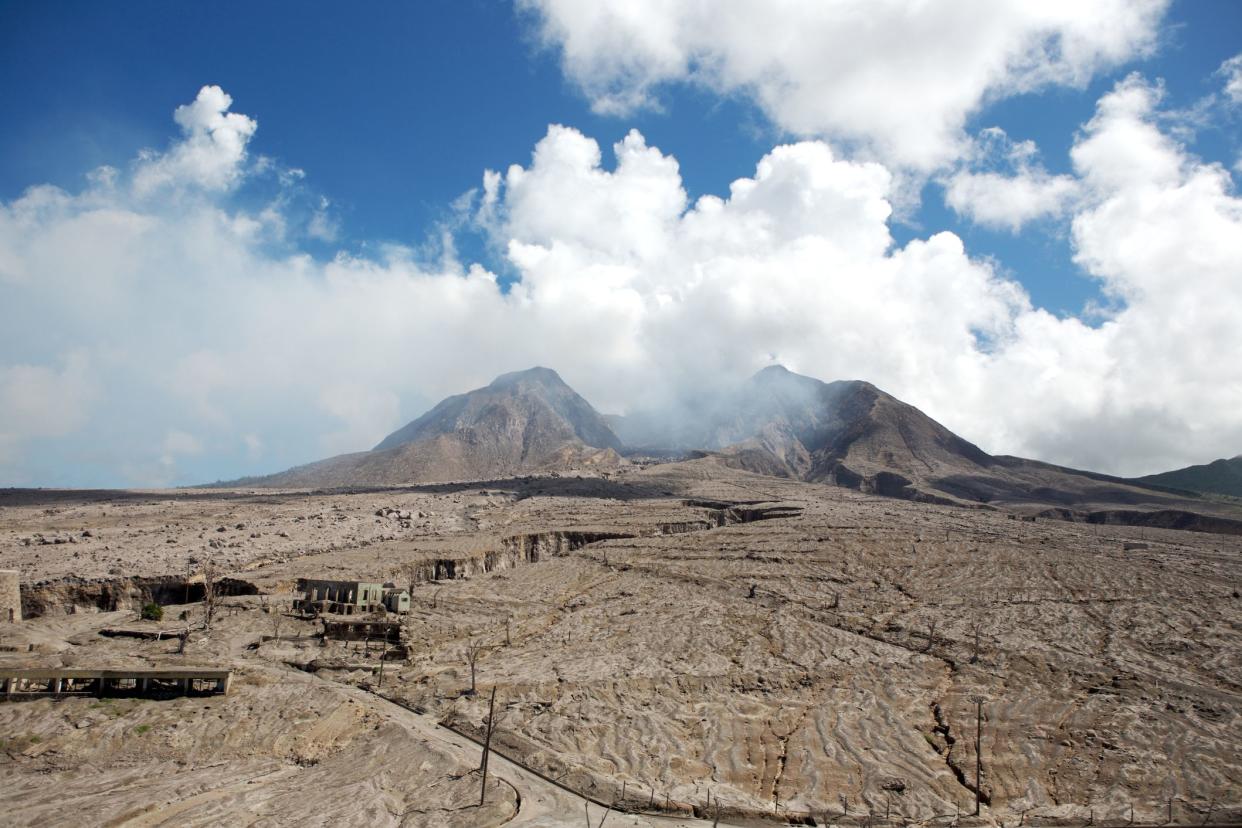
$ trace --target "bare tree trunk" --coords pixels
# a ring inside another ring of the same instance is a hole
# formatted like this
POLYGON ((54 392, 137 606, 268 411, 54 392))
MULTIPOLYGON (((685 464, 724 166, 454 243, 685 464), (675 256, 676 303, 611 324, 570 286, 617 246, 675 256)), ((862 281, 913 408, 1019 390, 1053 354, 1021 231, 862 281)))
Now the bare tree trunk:
POLYGON ((474 695, 476 691, 476 683, 477 663, 483 652, 484 648, 482 644, 475 640, 471 640, 468 645, 466 652, 466 658, 470 669, 471 681, 469 694, 474 695))
POLYGON ((216 607, 216 575, 214 563, 208 560, 203 569, 204 581, 204 607, 205 611, 204 628, 209 630, 214 618, 216 607))
POLYGON ((982 725, 982 709, 983 699, 980 695, 975 698, 977 708, 976 764, 975 809, 975 816, 980 816, 982 791, 981 786, 981 757, 982 749, 981 745, 982 725))
POLYGON ((489 709, 486 734, 481 764, 482 783, 479 806, 482 807, 485 801, 487 777, 488 763, 490 751, 490 743, 493 731, 494 715, 494 706, 496 689, 494 685, 491 692, 489 704, 489 709))
POLYGON ((982 627, 982 622, 975 622, 972 626, 974 640, 972 656, 969 662, 973 664, 978 662, 980 647, 980 642, 982 627))

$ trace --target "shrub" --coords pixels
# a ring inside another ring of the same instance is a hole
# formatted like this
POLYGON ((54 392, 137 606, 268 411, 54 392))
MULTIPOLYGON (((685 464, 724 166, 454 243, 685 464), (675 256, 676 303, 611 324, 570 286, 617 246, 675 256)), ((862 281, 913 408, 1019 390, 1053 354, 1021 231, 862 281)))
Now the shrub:
POLYGON ((154 602, 148 602, 141 608, 141 619, 146 620, 161 621, 163 617, 163 610, 161 606, 154 602))

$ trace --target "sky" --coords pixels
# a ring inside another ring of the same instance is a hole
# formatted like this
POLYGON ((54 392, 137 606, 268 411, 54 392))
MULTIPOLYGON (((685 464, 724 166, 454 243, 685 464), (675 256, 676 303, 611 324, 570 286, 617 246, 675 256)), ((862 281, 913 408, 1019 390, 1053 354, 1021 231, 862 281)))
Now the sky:
POLYGON ((419 4, 83 2, 0 2, 0 486, 169 486, 268 473, 337 453, 364 450, 447 395, 483 385, 502 372, 547 364, 605 413, 653 406, 776 363, 821 379, 865 379, 911 403, 986 450, 1129 476, 1242 453, 1242 4, 1228 0, 939 0, 771 0, 714 5, 688 0, 430 0, 419 4))

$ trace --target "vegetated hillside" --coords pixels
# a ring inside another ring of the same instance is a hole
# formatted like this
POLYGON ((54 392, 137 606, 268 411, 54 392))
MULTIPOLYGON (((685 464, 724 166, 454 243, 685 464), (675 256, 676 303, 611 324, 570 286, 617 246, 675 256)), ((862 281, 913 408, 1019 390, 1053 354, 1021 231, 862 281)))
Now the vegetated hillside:
POLYGON ((1219 494, 1242 498, 1242 455, 1227 459, 1219 459, 1206 464, 1195 465, 1172 471, 1137 478, 1137 482, 1153 484, 1203 493, 1219 494))
MULTIPOLYGON (((908 404, 864 381, 823 382, 771 365, 730 391, 694 398, 672 411, 642 413, 613 421, 623 441, 645 451, 698 449, 718 451, 726 462, 749 471, 840 485, 868 492, 922 501, 1022 506, 1032 511, 1055 509, 1058 517, 1105 522, 1127 522, 1127 513, 1114 508, 1120 504, 1140 511, 1217 512, 1218 505, 1141 483, 1010 456, 992 456, 908 404), (1095 513, 1110 506, 1109 516, 1095 513)), ((1213 531, 1242 531, 1214 520, 1213 531)), ((1181 525, 1193 525, 1194 521, 1171 515, 1181 525)))
POLYGON ((623 461, 618 453, 622 445, 601 416, 553 371, 540 367, 503 375, 486 387, 446 399, 425 414, 384 439, 371 451, 338 456, 266 477, 242 481, 250 485, 312 487, 433 482, 492 478, 581 465, 615 466, 623 461))

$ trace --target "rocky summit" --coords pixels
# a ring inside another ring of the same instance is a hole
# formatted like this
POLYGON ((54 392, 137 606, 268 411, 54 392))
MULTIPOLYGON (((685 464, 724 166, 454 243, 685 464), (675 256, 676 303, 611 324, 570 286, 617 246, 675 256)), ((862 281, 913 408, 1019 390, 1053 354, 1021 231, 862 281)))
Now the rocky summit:
POLYGON ((259 479, 243 481, 251 485, 315 487, 480 480, 584 465, 609 467, 621 463, 621 443, 602 417, 553 370, 540 367, 502 375, 485 387, 445 399, 423 415, 384 438, 373 450, 338 456, 259 479))
POLYGON ((1242 534, 1242 511, 1235 504, 1157 479, 1128 480, 1016 457, 991 455, 919 410, 863 380, 825 382, 772 365, 736 385, 686 395, 672 406, 605 418, 551 369, 540 367, 502 375, 483 388, 450 397, 379 442, 372 450, 330 458, 266 477, 236 482, 247 485, 314 488, 494 480, 530 473, 606 473, 628 463, 711 454, 725 464, 749 472, 837 486, 902 499, 972 507, 1014 509, 1038 516, 1088 522, 1159 526, 1242 534))

